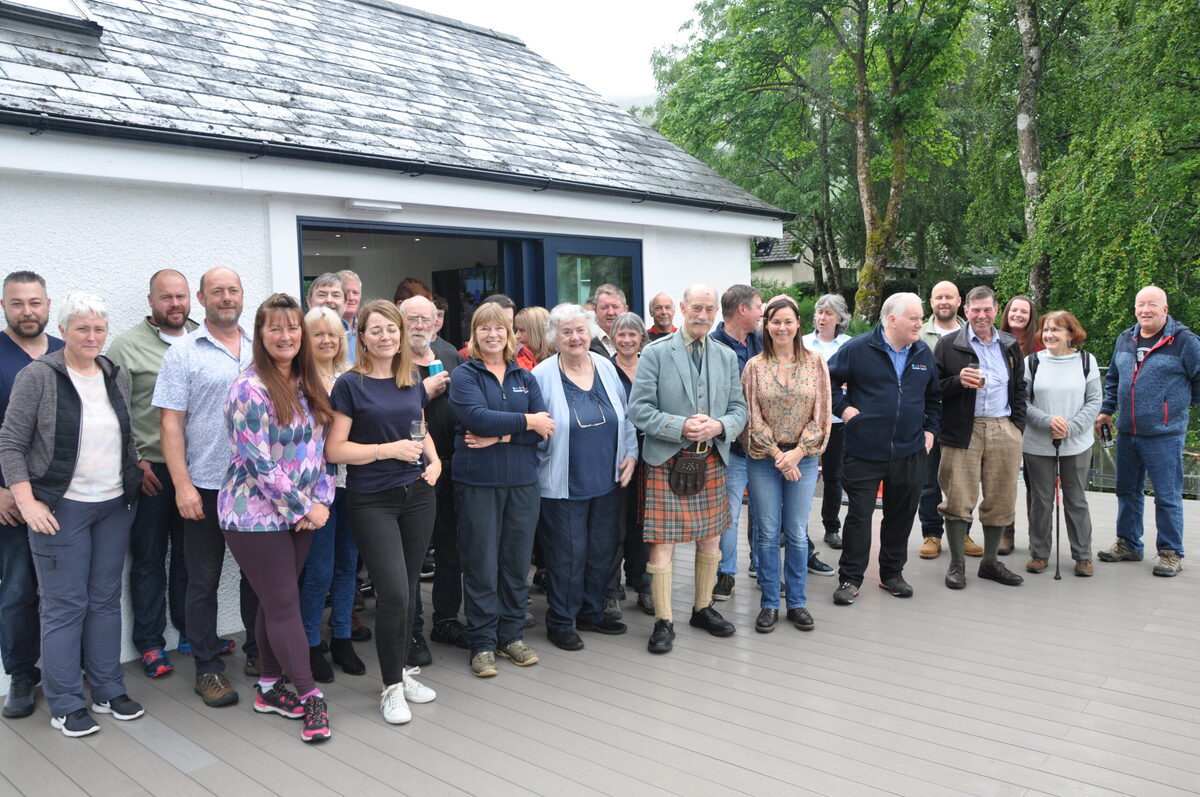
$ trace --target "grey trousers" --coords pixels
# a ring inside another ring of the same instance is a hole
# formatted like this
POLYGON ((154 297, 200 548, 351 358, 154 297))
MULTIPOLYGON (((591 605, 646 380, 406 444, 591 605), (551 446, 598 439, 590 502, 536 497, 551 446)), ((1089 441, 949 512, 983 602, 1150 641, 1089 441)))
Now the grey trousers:
POLYGON ((107 501, 90 503, 61 499, 53 510, 61 529, 53 536, 29 531, 29 539, 38 578, 41 603, 41 626, 43 686, 53 716, 63 716, 88 705, 84 697, 80 658, 82 648, 84 667, 93 702, 106 701, 125 693, 120 660, 122 637, 121 595, 123 570, 134 512, 121 497, 107 501))
MULTIPOLYGON (((1080 561, 1092 558, 1092 528, 1086 493, 1091 454, 1089 450, 1076 455, 1060 457, 1060 464, 1063 514, 1073 560, 1080 561)), ((1024 454, 1024 465, 1028 480, 1029 509, 1028 522, 1031 558, 1049 559, 1052 548, 1055 518, 1055 457, 1024 454)))

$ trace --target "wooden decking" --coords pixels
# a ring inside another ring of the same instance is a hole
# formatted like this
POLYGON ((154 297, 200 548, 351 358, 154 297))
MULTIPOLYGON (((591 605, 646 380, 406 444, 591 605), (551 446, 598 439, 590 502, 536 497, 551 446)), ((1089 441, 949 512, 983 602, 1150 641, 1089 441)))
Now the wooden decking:
MULTIPOLYGON (((296 722, 254 713, 238 655, 229 664, 243 699, 235 708, 207 710, 193 694, 189 659, 178 657, 175 675, 149 682, 131 663, 126 681, 130 694, 145 704, 148 716, 127 724, 100 717, 102 732, 84 740, 68 740, 49 727, 44 700, 30 719, 0 722, 0 794, 57 795, 459 794, 488 795, 858 795, 1195 794, 1200 787, 1200 577, 1190 564, 1177 579, 1153 578, 1146 563, 1097 564, 1094 579, 1074 578, 1066 561, 1061 582, 1048 571, 1013 589, 970 577, 967 590, 952 594, 940 584, 948 558, 918 560, 914 536, 907 575, 917 591, 913 600, 899 600, 876 588, 872 569, 855 606, 835 607, 830 599, 835 579, 810 577, 808 594, 817 629, 803 634, 782 623, 772 635, 753 633, 759 595, 749 577, 739 577, 735 597, 718 608, 738 625, 738 635, 722 641, 687 627, 692 552, 681 549, 675 576, 678 639, 673 654, 656 658, 644 650, 652 620, 626 604, 630 633, 621 637, 586 636, 586 650, 568 654, 549 645, 539 624, 527 638, 543 654, 539 665, 521 670, 502 660, 496 679, 472 678, 463 651, 433 644, 435 661, 420 677, 440 694, 435 703, 413 707, 414 721, 405 727, 386 726, 378 715, 378 669, 372 643, 357 646, 371 670, 364 678, 341 675, 326 689, 335 736, 318 747, 301 743, 296 722)), ((1115 502, 1110 495, 1092 494, 1097 549, 1111 543, 1115 502)), ((1200 540, 1200 511, 1189 501, 1186 538, 1200 540)), ((1017 571, 1027 558, 1021 531, 1009 565, 1017 571)), ((545 597, 537 595, 531 607, 541 620, 545 597)))

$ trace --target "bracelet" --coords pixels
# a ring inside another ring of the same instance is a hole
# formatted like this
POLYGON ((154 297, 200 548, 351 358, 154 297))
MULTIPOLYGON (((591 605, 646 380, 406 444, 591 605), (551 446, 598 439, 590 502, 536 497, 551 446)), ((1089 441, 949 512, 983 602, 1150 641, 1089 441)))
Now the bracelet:
POLYGON ((376 444, 375 448, 375 452, 374 461, 378 461, 380 457, 379 456, 380 444, 376 444))

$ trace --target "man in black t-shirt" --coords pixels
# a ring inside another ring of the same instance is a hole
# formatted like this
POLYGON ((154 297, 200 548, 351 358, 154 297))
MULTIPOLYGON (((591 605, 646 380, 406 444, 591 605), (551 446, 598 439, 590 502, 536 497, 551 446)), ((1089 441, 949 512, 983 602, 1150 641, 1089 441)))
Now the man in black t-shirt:
MULTIPOLYGON (((455 350, 436 352, 431 348, 436 320, 436 308, 432 301, 421 296, 413 296, 403 301, 399 308, 405 320, 409 346, 420 373, 429 400, 425 407, 426 427, 441 460, 442 474, 436 485, 437 509, 432 541, 434 551, 435 573, 432 586, 433 618, 432 640, 465 648, 464 625, 457 619, 462 600, 461 569, 458 553, 457 520, 453 497, 453 481, 450 475, 456 421, 449 404, 448 391, 451 371, 464 361, 455 350), (444 372, 431 375, 430 365, 437 359, 441 360, 444 372)), ((410 667, 428 664, 429 653, 423 638, 423 609, 418 582, 415 586, 413 640, 409 647, 410 667)))

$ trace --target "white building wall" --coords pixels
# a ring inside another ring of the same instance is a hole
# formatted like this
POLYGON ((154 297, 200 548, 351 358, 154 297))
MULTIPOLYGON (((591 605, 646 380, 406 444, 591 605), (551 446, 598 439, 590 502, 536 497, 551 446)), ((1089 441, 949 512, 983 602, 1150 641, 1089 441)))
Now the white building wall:
MULTIPOLYGON (((780 234, 779 221, 732 214, 468 182, 411 177, 368 170, 265 159, 256 160, 189 149, 57 135, 30 136, 26 131, 0 129, 0 270, 32 269, 45 276, 52 305, 50 331, 57 325, 54 308, 71 290, 84 289, 100 294, 109 304, 111 336, 122 333, 145 315, 148 278, 156 270, 170 266, 186 274, 194 294, 201 273, 216 265, 228 266, 242 275, 245 292, 244 325, 251 326, 255 307, 273 291, 298 292, 300 276, 297 216, 385 221, 407 224, 642 239, 645 296, 666 289, 678 302, 686 285, 708 281, 720 292, 732 282, 749 282, 749 239, 780 234), (349 197, 403 202, 404 210, 384 215, 345 210, 349 197)), ((221 585, 219 633, 239 631, 237 568, 229 557, 221 585)), ((127 594, 123 599, 124 659, 137 657, 130 640, 131 618, 127 594)), ((0 671, 0 695, 7 692, 9 678, 0 671)), ((174 647, 178 634, 168 628, 167 647, 174 647)), ((203 313, 193 300, 193 318, 203 313)), ((645 317, 647 307, 631 308, 645 317)))

